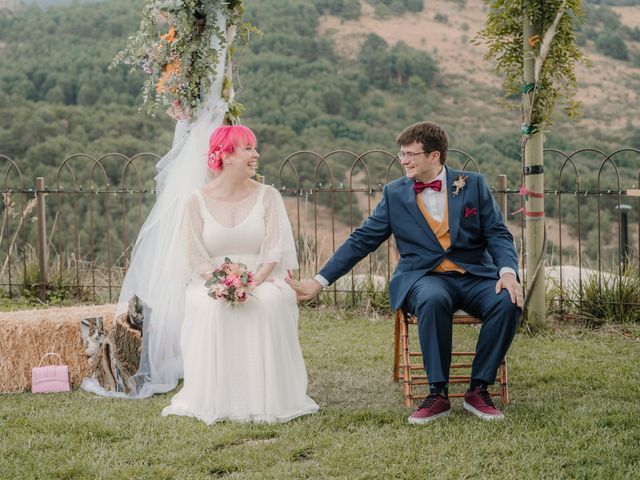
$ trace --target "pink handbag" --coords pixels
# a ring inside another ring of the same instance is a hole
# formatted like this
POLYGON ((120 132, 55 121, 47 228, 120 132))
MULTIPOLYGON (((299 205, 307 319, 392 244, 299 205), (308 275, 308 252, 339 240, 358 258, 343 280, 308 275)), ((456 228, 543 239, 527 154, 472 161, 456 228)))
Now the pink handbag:
POLYGON ((70 391, 69 373, 67 365, 63 365, 60 355, 56 353, 46 353, 42 358, 38 367, 32 368, 32 393, 39 393, 64 392, 70 391), (42 366, 44 359, 49 355, 57 356, 59 361, 59 365, 54 365, 42 366))

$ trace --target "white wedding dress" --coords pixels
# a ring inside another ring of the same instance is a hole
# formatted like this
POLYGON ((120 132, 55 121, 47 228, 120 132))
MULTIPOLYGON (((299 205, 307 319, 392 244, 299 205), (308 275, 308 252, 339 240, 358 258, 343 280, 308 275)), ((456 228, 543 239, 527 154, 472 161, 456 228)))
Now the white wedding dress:
POLYGON ((195 417, 209 424, 222 420, 266 422, 283 422, 318 410, 317 404, 307 396, 307 375, 298 338, 298 309, 294 292, 284 281, 286 270, 296 263, 292 232, 280 194, 272 187, 260 185, 250 196, 238 202, 225 202, 211 198, 199 191, 191 195, 186 206, 185 232, 190 262, 194 272, 186 290, 180 345, 183 357, 184 385, 163 411, 162 415, 182 415, 195 417), (224 263, 225 257, 244 264, 254 273, 262 263, 279 262, 271 276, 273 281, 266 281, 256 288, 247 302, 233 306, 208 296, 202 274, 224 263))

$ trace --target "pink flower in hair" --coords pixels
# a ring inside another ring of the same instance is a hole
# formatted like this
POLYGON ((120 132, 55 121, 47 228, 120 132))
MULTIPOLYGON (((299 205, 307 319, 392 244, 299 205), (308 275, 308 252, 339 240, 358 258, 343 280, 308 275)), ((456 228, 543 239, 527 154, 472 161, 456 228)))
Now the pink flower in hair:
POLYGON ((222 169, 222 160, 221 155, 223 147, 222 143, 217 145, 210 146, 208 154, 208 165, 211 170, 218 172, 222 169))
POLYGON ((255 134, 247 127, 243 125, 223 125, 214 130, 209 139, 208 164, 209 168, 218 174, 223 169, 222 154, 232 154, 236 147, 244 145, 257 146, 255 134))

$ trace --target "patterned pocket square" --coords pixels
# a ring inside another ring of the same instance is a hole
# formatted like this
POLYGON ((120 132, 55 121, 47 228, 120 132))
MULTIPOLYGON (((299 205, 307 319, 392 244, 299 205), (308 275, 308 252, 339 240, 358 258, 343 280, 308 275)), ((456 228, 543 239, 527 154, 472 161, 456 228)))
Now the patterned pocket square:
POLYGON ((469 217, 477 214, 477 208, 470 208, 466 207, 465 210, 465 218, 467 218, 469 217))

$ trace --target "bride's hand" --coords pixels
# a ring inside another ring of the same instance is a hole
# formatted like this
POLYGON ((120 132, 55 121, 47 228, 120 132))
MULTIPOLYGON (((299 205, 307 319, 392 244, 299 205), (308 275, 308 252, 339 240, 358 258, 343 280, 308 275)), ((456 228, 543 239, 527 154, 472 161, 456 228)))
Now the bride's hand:
POLYGON ((266 281, 270 282, 274 281, 273 277, 269 277, 269 275, 273 270, 277 262, 269 262, 271 263, 266 263, 261 266, 255 274, 254 279, 256 287, 266 281))

